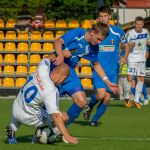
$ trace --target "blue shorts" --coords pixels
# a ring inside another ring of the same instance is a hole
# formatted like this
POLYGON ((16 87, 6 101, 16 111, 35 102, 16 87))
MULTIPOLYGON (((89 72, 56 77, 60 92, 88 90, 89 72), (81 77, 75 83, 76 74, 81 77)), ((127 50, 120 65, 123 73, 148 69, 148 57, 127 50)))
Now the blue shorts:
MULTIPOLYGON (((105 88, 107 92, 111 92, 110 93, 112 92, 104 82, 97 74, 94 70, 93 72, 93 84, 96 89, 103 88, 105 88)), ((111 75, 113 76, 108 76, 108 79, 113 83, 117 83, 118 79, 118 76, 116 75, 111 75)))
POLYGON ((80 91, 84 91, 83 87, 80 80, 75 71, 75 69, 71 68, 70 69, 70 74, 68 78, 64 81, 64 83, 59 86, 59 90, 60 94, 61 95, 66 93, 70 96, 75 93, 80 91))

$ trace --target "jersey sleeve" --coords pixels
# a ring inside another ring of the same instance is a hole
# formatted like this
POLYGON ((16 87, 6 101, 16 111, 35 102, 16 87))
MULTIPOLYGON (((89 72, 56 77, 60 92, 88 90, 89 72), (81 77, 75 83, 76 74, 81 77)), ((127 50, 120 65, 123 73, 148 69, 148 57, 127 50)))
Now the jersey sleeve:
POLYGON ((56 87, 50 78, 49 73, 50 75, 50 61, 48 59, 44 59, 39 65, 35 76, 39 92, 43 98, 44 104, 48 113, 50 114, 55 113, 59 113, 59 100, 58 91, 56 87))
POLYGON ((63 38, 64 43, 64 47, 67 48, 76 38, 80 37, 83 30, 84 29, 78 28, 71 30, 67 32, 67 33, 60 37, 62 40, 63 38))
POLYGON ((121 42, 121 43, 126 44, 128 42, 125 35, 124 31, 121 29, 119 31, 121 42))

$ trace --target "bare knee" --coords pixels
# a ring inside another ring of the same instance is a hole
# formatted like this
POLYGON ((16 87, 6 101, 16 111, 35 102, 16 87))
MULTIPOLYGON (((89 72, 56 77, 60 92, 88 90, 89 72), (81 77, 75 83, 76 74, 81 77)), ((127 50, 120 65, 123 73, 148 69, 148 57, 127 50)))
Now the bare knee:
POLYGON ((104 98, 106 95, 106 90, 104 89, 99 89, 98 88, 96 98, 99 100, 105 99, 104 98))
POLYGON ((73 93, 72 97, 74 101, 80 108, 84 108, 85 107, 87 103, 86 96, 84 92, 78 92, 74 94, 73 93))

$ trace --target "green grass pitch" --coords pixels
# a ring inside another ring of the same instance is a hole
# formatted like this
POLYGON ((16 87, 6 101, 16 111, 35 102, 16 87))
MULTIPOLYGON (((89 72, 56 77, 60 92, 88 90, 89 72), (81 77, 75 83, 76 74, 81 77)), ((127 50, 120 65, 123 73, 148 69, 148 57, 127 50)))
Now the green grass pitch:
MULTIPOLYGON (((10 145, 5 143, 5 139, 6 137, 5 132, 5 128, 9 123, 11 116, 11 110, 12 100, 0 100, 0 150, 42 150, 40 149, 47 150, 150 150, 150 105, 141 107, 143 109, 137 109, 133 107, 131 108, 124 108, 124 102, 115 100, 111 101, 107 111, 100 121, 100 127, 90 127, 88 122, 84 121, 81 113, 80 117, 72 124, 70 125, 68 129, 71 134, 79 138, 79 143, 76 145, 70 144, 66 144, 61 142, 50 145, 38 144, 31 144, 31 137, 35 130, 34 128, 23 126, 18 130, 17 135, 17 139, 19 143, 15 145, 10 145)), ((66 100, 61 100, 61 110, 66 111, 69 106, 71 105, 72 101, 66 100)))

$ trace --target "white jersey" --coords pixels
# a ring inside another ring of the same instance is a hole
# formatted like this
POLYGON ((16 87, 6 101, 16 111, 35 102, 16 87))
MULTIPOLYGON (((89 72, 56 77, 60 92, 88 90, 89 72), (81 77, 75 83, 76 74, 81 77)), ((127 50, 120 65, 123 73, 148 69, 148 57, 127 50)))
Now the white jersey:
POLYGON ((45 58, 40 63, 36 71, 30 76, 28 80, 20 91, 14 103, 18 105, 18 107, 24 110, 24 112, 28 113, 29 114, 34 115, 40 112, 42 108, 44 104, 49 115, 50 114, 55 113, 59 113, 59 95, 58 91, 56 87, 50 78, 50 76, 49 75, 52 69, 50 60, 45 58))
POLYGON ((149 37, 149 33, 147 29, 143 28, 142 31, 143 32, 138 33, 134 30, 136 29, 133 29, 128 32, 127 31, 126 37, 128 42, 135 42, 135 46, 129 54, 128 59, 129 62, 137 62, 146 61, 146 55, 147 41, 149 37))

